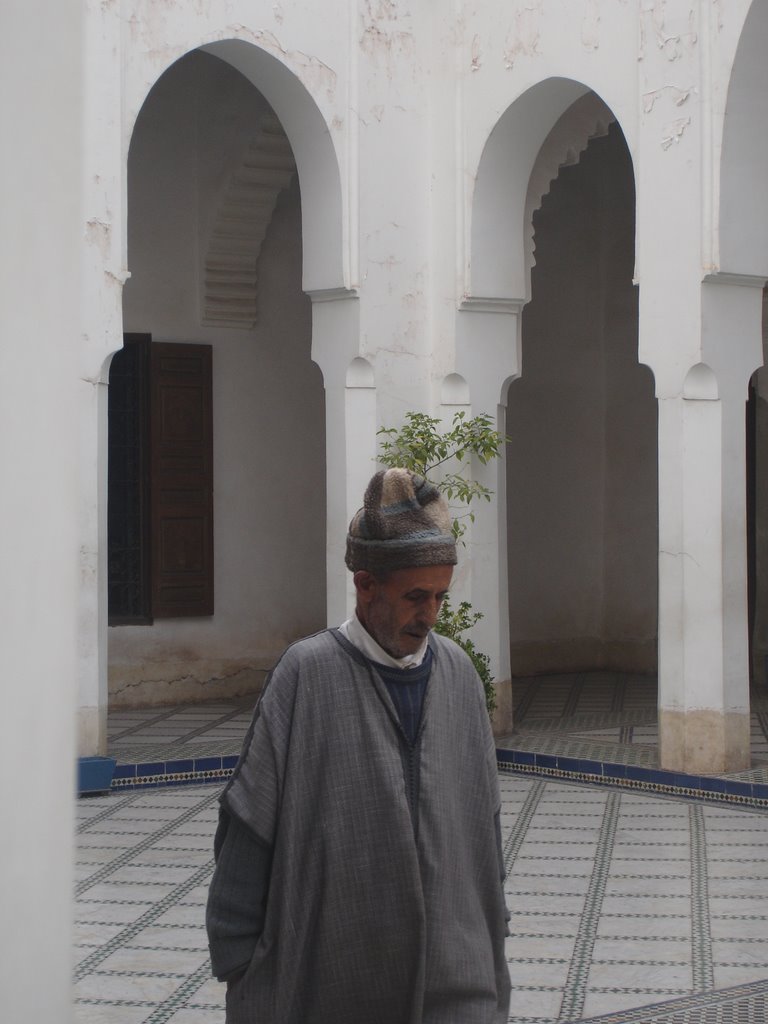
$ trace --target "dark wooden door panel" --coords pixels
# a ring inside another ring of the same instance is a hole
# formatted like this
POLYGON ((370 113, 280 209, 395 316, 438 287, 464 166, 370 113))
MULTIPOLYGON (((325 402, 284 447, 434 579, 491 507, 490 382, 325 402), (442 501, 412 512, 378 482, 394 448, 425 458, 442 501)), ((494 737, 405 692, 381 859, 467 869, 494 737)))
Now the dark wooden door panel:
POLYGON ((213 576, 213 508, 212 359, 210 346, 165 343, 157 343, 151 346, 152 409, 151 414, 152 572, 152 608, 154 617, 173 617, 211 615, 214 609, 213 576))
POLYGON ((110 370, 108 400, 108 612, 110 625, 151 623, 150 511, 148 430, 149 414, 149 358, 151 339, 150 334, 127 334, 124 338, 124 348, 114 354, 110 370))

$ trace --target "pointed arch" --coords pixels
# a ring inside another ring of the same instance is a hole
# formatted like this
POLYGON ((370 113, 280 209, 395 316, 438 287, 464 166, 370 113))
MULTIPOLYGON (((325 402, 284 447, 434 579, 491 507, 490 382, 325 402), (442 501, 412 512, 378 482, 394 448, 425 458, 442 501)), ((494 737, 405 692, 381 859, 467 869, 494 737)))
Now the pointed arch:
POLYGON ((616 118, 609 106, 585 84, 571 79, 553 77, 538 83, 512 103, 500 117, 488 138, 479 163, 473 195, 465 276, 465 299, 493 298, 499 300, 525 302, 530 298, 530 270, 533 263, 533 237, 531 218, 560 168, 576 162, 591 138, 603 136, 616 118))
POLYGON ((768 47, 768 4, 763 0, 754 0, 743 27, 732 70, 725 111, 720 169, 719 213, 715 262, 720 272, 738 276, 768 277, 768 191, 764 185, 768 166, 768 61, 764 58, 768 47))
POLYGON ((292 71, 271 54, 244 40, 230 39, 209 44, 202 49, 226 61, 248 78, 265 97, 276 114, 289 140, 297 165, 302 197, 303 287, 308 292, 348 287, 349 271, 344 251, 342 225, 343 219, 341 182, 338 160, 328 126, 314 99, 292 71))
POLYGON ((352 277, 347 210, 344 200, 340 164, 326 118, 311 93, 291 67, 256 44, 242 39, 226 38, 188 48, 158 69, 135 102, 134 123, 127 126, 130 138, 137 116, 153 85, 170 66, 187 54, 196 51, 208 53, 227 63, 249 80, 264 97, 276 115, 289 141, 297 166, 302 198, 303 290, 309 294, 349 290, 352 277))
POLYGON ((566 78, 551 78, 535 85, 511 104, 501 116, 489 136, 482 153, 477 171, 472 203, 465 275, 465 295, 469 297, 519 300, 530 295, 526 271, 525 218, 529 183, 536 158, 550 130, 567 108, 588 91, 587 86, 566 78))

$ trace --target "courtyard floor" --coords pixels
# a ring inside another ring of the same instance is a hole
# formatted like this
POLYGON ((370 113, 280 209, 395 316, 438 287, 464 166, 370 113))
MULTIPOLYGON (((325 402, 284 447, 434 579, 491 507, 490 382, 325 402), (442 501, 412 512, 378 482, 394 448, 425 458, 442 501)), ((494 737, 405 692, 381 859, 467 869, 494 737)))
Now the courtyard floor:
MULTIPOLYGON (((710 799, 690 799, 684 778, 677 789, 626 777, 625 785, 587 784, 588 771, 567 772, 544 758, 559 750, 580 759, 581 769, 597 763, 655 765, 654 691, 645 678, 582 676, 519 684, 515 733, 506 739, 506 747, 542 753, 541 764, 516 765, 500 760, 507 899, 512 915, 507 954, 513 988, 511 1021, 532 1024, 600 1020, 607 1024, 752 1024, 768 1019, 768 812, 736 796, 713 790, 710 799)), ((219 794, 227 770, 220 759, 236 755, 251 713, 245 702, 111 713, 110 751, 122 765, 144 765, 111 793, 78 799, 75 999, 77 1024, 223 1024, 223 987, 211 979, 203 920, 219 794), (215 781, 200 785, 195 772, 186 772, 185 785, 149 787, 137 783, 191 762, 215 781)), ((754 702, 753 766, 738 778, 752 780, 759 797, 768 758, 759 694, 754 702)))

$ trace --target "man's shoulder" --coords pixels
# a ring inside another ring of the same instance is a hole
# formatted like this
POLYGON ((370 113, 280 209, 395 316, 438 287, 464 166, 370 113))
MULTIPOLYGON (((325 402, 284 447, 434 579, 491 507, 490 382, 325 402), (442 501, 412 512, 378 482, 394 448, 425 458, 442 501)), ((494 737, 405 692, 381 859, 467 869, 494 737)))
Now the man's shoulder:
POLYGON ((270 677, 300 676, 305 671, 320 671, 323 665, 343 659, 347 656, 345 652, 348 648, 340 638, 338 630, 328 628, 295 641, 287 647, 270 673, 270 677))
POLYGON ((278 664, 286 660, 299 662, 305 659, 326 656, 330 653, 336 653, 340 652, 340 646, 335 637, 336 630, 327 628, 297 640, 290 644, 283 653, 278 664))

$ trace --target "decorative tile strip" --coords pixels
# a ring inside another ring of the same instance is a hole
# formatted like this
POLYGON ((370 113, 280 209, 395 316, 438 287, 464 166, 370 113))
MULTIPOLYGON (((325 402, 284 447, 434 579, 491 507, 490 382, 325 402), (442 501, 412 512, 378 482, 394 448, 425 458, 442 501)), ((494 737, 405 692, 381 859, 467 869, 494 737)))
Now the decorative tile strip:
POLYGON ((504 773, 534 775, 552 779, 605 786, 663 796, 698 800, 748 809, 768 810, 768 786, 722 779, 705 779, 633 766, 611 765, 583 761, 574 766, 562 763, 570 760, 551 755, 543 755, 505 750, 497 750, 497 762, 499 770, 504 773))
POLYGON ((619 793, 611 793, 606 802, 589 885, 564 989, 558 1021, 572 1021, 581 1018, 585 1002, 595 940, 602 910, 602 905, 609 873, 619 816, 621 797, 619 793))
POLYGON ((503 860, 506 880, 509 877, 521 846, 525 838, 531 821, 536 811, 545 789, 545 783, 538 782, 531 787, 527 795, 523 806, 516 816, 514 825, 510 830, 503 849, 503 860))
POLYGON ((669 1001, 583 1019, 580 1024, 727 1024, 757 1024, 768 1019, 768 981, 761 981, 737 986, 729 989, 683 997, 669 1001))
POLYGON ((125 850, 107 864, 98 869, 78 884, 76 888, 76 896, 80 895, 118 870, 144 851, 150 848, 162 838, 172 833, 183 823, 194 817, 217 798, 217 794, 211 794, 195 804, 176 817, 165 822, 161 827, 144 837, 140 842, 125 850))
POLYGON ((171 765, 159 765, 157 771, 152 773, 141 773, 142 765, 119 765, 117 770, 134 768, 136 771, 135 775, 126 773, 113 779, 111 791, 120 791, 208 783, 223 783, 231 777, 237 757, 225 757, 214 759, 221 762, 219 767, 199 768, 186 771, 172 771, 166 770, 171 765))
POLYGON ((73 976, 76 981, 90 973, 118 949, 124 946, 144 929, 153 924, 186 895, 199 885, 207 881, 214 868, 214 861, 211 859, 172 891, 153 904, 149 909, 136 920, 128 924, 103 945, 96 949, 77 965, 73 976))
POLYGON ((693 983, 695 992, 705 992, 713 989, 715 982, 712 954, 712 941, 709 911, 709 897, 706 831, 703 807, 699 804, 690 806, 689 815, 691 881, 691 926, 693 983))
POLYGON ((186 1008, 190 997, 194 995, 211 976, 211 965, 207 956, 205 961, 180 985, 178 989, 156 1007, 152 1013, 144 1019, 143 1024, 164 1024, 172 1018, 179 1009, 186 1008))

